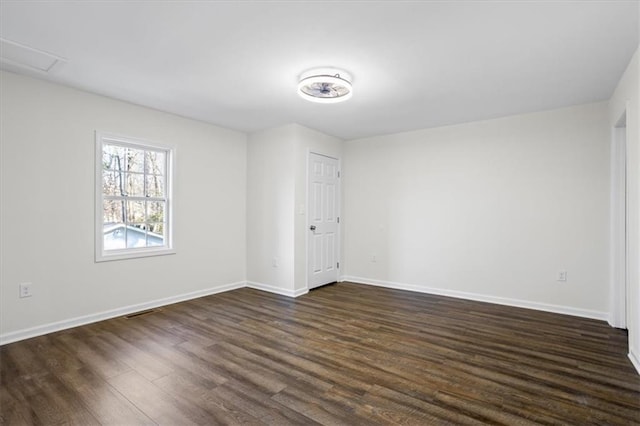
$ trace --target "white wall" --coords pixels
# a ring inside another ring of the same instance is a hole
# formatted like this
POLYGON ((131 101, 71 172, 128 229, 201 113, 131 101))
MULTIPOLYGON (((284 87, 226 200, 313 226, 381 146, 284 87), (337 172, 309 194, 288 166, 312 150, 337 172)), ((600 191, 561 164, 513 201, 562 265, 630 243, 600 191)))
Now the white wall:
POLYGON ((599 103, 552 111, 345 142, 343 195, 345 279, 368 283, 491 301, 606 319, 608 289, 609 136, 606 103, 599 103), (555 281, 560 270, 567 270, 568 282, 555 281))
POLYGON ((248 139, 247 240, 247 255, 248 283, 252 287, 291 296, 303 294, 307 291, 306 256, 307 221, 306 217, 307 195, 307 171, 308 155, 310 151, 339 158, 341 154, 342 140, 296 124, 284 126, 250 134, 248 139))
POLYGON ((293 295, 294 281, 294 222, 295 184, 294 180, 295 158, 295 127, 290 125, 251 134, 248 139, 247 158, 247 280, 250 286, 287 295, 293 295))
POLYGON ((619 119, 626 110, 627 176, 627 207, 628 227, 627 231, 628 257, 628 273, 629 297, 628 304, 629 310, 627 327, 629 331, 629 355, 636 368, 640 372, 640 214, 640 72, 640 51, 637 50, 609 102, 608 117, 609 128, 615 127, 619 119))
POLYGON ((240 133, 35 79, 2 72, 0 76, 1 100, 0 146, 1 154, 1 228, 0 338, 6 342, 44 331, 100 318, 136 308, 209 293, 236 286, 243 286, 246 275, 245 217, 246 173, 246 136, 240 133), (117 133, 175 146, 177 151, 177 173, 175 201, 175 236, 178 254, 151 258, 94 263, 94 130, 117 133), (33 298, 18 299, 18 283, 33 282, 33 298))

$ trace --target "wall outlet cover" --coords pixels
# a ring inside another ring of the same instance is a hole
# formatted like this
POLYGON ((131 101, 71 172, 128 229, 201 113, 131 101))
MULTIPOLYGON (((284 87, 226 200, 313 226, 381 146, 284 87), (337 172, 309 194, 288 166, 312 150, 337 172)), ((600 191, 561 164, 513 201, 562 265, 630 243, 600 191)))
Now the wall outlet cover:
POLYGON ((30 297, 33 295, 32 292, 32 283, 28 282, 24 282, 26 283, 20 283, 19 286, 19 297, 22 298, 30 297))

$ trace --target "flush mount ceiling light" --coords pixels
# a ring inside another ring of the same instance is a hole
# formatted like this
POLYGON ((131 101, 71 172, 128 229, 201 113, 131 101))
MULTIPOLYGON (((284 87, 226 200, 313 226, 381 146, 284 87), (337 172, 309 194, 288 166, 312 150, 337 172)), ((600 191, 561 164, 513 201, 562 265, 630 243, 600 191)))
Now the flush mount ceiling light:
POLYGON ((352 97, 352 91, 351 76, 346 72, 334 69, 326 68, 310 70, 301 76, 298 86, 298 94, 303 98, 310 101, 320 103, 335 103, 344 101, 352 97))

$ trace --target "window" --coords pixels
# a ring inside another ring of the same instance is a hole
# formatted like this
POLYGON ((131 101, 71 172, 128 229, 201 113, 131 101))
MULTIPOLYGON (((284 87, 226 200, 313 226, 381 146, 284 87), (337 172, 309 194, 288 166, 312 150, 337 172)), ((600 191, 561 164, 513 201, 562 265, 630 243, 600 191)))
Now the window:
POLYGON ((171 194, 174 150, 131 138, 96 133, 96 262, 175 253, 172 238, 171 194))

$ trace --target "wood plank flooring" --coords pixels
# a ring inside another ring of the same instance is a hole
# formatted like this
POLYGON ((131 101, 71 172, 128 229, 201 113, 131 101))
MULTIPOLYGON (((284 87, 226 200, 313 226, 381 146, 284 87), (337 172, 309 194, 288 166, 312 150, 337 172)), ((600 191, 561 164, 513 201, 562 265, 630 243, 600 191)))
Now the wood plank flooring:
POLYGON ((344 283, 319 288, 296 300, 251 289, 241 289, 161 308, 155 312, 131 318, 119 318, 6 345, 0 348, 0 423, 10 425, 34 424, 187 425, 195 424, 304 425, 445 424, 468 425, 491 424, 640 425, 640 378, 626 357, 627 334, 599 321, 429 295, 344 283))

